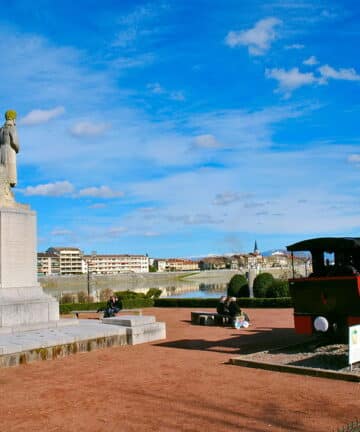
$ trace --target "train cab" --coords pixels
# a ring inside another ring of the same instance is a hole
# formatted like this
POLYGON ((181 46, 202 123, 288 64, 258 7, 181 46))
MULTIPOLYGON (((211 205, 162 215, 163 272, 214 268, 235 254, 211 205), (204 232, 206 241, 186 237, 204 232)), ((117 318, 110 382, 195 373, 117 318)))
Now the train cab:
POLYGON ((348 326, 360 324, 360 238, 340 238, 317 238, 306 240, 287 246, 287 250, 291 252, 293 262, 294 254, 306 252, 311 255, 312 271, 307 277, 296 278, 293 265, 293 276, 289 281, 289 286, 294 308, 294 322, 296 332, 300 334, 310 334, 323 333, 342 336, 346 335, 348 326))

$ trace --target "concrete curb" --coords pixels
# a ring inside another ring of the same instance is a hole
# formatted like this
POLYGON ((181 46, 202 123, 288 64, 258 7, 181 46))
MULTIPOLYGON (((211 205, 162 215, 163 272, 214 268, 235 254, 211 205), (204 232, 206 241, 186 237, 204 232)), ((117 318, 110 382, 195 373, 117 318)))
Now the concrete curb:
POLYGON ((293 373, 295 374, 312 376, 340 380, 356 382, 360 382, 360 375, 351 373, 341 372, 321 369, 305 367, 301 366, 285 365, 275 363, 263 362, 262 361, 246 359, 245 357, 237 357, 229 359, 229 364, 240 366, 252 368, 256 368, 266 370, 282 372, 293 373))

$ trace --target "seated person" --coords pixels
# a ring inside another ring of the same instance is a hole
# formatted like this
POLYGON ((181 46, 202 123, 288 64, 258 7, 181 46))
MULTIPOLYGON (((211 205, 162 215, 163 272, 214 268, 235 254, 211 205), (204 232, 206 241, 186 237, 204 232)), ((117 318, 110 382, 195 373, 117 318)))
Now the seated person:
POLYGON ((217 312, 218 313, 222 315, 229 315, 229 311, 227 303, 227 298, 226 296, 222 296, 219 300, 219 302, 216 308, 217 312))
POLYGON ((113 295, 112 295, 107 303, 104 313, 104 318, 111 317, 115 316, 117 312, 119 312, 120 311, 122 307, 120 303, 118 298, 113 295))
POLYGON ((248 327, 250 320, 247 314, 241 311, 240 307, 239 306, 236 301, 236 297, 232 297, 231 299, 230 297, 229 308, 229 312, 232 324, 235 326, 236 322, 239 321, 243 323, 246 323, 246 325, 241 325, 238 327, 248 327))
POLYGON ((236 299, 235 297, 231 297, 229 302, 228 305, 229 313, 230 317, 234 319, 236 317, 241 315, 241 310, 236 301, 236 299))

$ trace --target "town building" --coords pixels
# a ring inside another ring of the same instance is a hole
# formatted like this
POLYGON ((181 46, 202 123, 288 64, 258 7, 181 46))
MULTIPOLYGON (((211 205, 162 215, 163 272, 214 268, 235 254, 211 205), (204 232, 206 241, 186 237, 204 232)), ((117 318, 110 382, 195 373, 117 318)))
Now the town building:
POLYGON ((216 270, 227 269, 231 268, 231 260, 229 257, 221 256, 214 256, 210 257, 206 257, 200 260, 199 264, 199 268, 202 270, 216 270))
POLYGON ((188 259, 176 258, 170 258, 166 259, 155 259, 154 263, 158 272, 185 271, 195 271, 199 270, 199 263, 188 259))
POLYGON ((60 261, 59 256, 53 253, 44 252, 42 253, 38 253, 37 256, 37 269, 38 275, 43 276, 54 275, 58 275, 60 272, 60 261))
POLYGON ((130 272, 137 273, 144 273, 149 271, 149 259, 147 255, 104 255, 93 254, 91 255, 84 255, 84 261, 89 272, 95 274, 113 274, 130 272))
POLYGON ((184 271, 199 270, 199 266, 197 262, 191 260, 178 258, 170 258, 168 259, 167 260, 167 271, 184 271))
POLYGON ((45 252, 55 255, 59 258, 59 274, 61 275, 76 274, 80 274, 84 273, 83 255, 82 251, 78 248, 70 247, 51 247, 45 252))

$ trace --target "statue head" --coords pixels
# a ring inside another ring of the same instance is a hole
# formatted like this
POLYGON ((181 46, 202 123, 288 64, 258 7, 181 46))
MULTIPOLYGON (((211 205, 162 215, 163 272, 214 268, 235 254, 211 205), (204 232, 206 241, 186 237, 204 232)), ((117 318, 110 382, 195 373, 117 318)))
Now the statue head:
POLYGON ((7 110, 5 113, 5 119, 8 120, 15 120, 17 116, 17 114, 15 110, 7 110))

